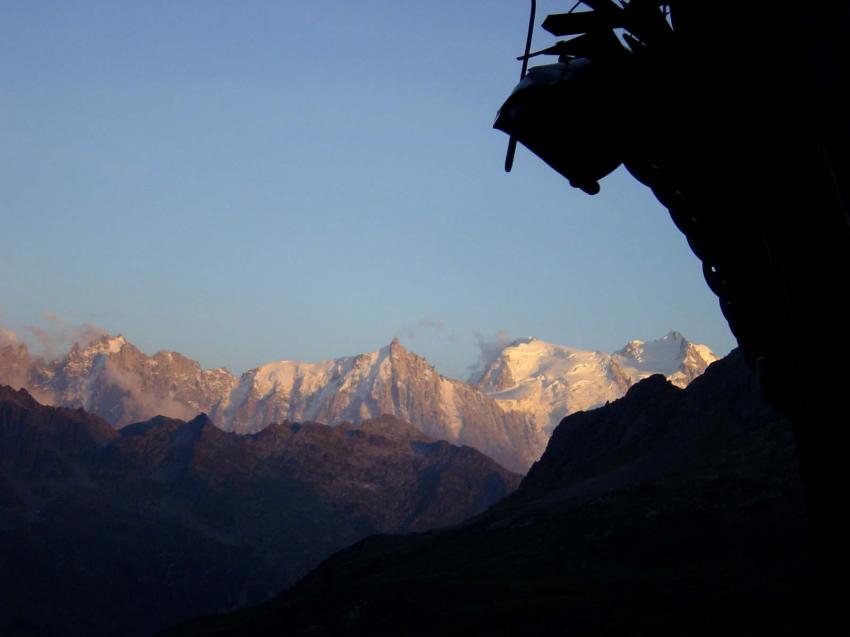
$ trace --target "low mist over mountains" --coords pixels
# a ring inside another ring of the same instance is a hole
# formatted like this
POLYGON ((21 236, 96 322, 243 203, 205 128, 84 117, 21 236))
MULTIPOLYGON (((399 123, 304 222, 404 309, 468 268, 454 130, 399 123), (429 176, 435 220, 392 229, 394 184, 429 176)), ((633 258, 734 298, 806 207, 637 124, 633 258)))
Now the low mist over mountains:
POLYGON ((622 396, 632 384, 653 373, 661 373, 681 387, 700 374, 715 357, 707 347, 692 344, 673 331, 662 339, 646 343, 633 341, 616 353, 591 352, 531 339, 518 340, 503 349, 482 372, 466 383, 441 376, 427 360, 405 349, 397 340, 374 352, 313 363, 282 360, 257 367, 238 378, 224 368, 204 370, 198 363, 176 352, 159 352, 149 357, 122 336, 103 335, 86 344, 75 344, 66 355, 52 361, 32 357, 25 345, 12 342, 0 347, 0 383, 26 388, 44 404, 87 409, 118 427, 160 415, 187 420, 204 411, 221 430, 254 434, 275 422, 307 420, 335 424, 348 420, 355 423, 389 414, 413 424, 429 436, 476 448, 511 470, 523 472, 539 457, 554 426, 564 415, 596 407, 622 396))
POLYGON ((203 414, 190 421, 159 417, 116 430, 105 421, 87 411, 41 406, 26 391, 0 386, 0 599, 0 635, 147 635, 176 621, 202 613, 220 612, 260 601, 293 583, 328 555, 370 534, 425 530, 456 523, 483 510, 517 487, 519 479, 479 452, 425 436, 419 429, 389 416, 355 425, 347 423, 334 427, 311 423, 282 422, 250 436, 221 431, 203 414))

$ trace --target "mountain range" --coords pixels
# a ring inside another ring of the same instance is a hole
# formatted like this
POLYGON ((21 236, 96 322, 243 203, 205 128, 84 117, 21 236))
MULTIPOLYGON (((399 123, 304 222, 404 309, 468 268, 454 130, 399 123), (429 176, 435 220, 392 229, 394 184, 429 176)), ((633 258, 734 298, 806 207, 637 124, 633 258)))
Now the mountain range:
POLYGON ((1 635, 148 635, 175 622, 202 613, 222 612, 261 601, 290 585, 331 553, 371 534, 421 531, 453 524, 484 510, 516 487, 520 478, 475 450, 432 439, 414 427, 390 416, 336 426, 285 421, 246 436, 220 430, 204 413, 189 421, 160 416, 115 430, 108 422, 83 410, 42 406, 28 392, 0 385, 0 623, 1 635))
POLYGON ((615 354, 586 351, 533 339, 521 339, 504 348, 467 382, 444 377, 425 359, 405 349, 397 339, 375 352, 312 363, 285 360, 259 366, 237 377, 224 368, 206 369, 180 353, 163 351, 149 357, 122 336, 104 335, 85 344, 75 343, 67 354, 52 361, 32 357, 25 345, 13 342, 0 348, 0 383, 25 388, 45 404, 86 409, 118 427, 160 415, 187 420, 204 411, 220 429, 244 434, 257 432, 280 421, 359 422, 389 414, 412 424, 429 436, 478 449, 512 471, 525 472, 543 451, 554 426, 567 414, 600 406, 623 395, 632 384, 653 373, 661 373, 681 387, 697 376, 716 358, 706 346, 692 344, 675 331, 654 342, 633 341, 615 354))
POLYGON ((206 636, 395 634, 412 635, 527 634, 696 636, 818 634, 829 632, 817 596, 813 554, 791 423, 770 409, 741 353, 735 350, 682 390, 658 374, 638 382, 621 398, 597 409, 570 415, 557 427, 542 458, 532 467, 517 490, 485 512, 457 526, 420 534, 370 537, 332 556, 295 586, 268 603, 236 613, 192 621, 166 633, 170 637, 206 636))

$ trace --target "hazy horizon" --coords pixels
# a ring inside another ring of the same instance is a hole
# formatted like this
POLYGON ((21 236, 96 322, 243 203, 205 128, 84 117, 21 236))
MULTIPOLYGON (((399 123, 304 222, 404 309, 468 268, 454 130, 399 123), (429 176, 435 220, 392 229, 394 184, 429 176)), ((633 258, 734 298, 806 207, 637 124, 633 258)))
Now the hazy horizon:
MULTIPOLYGON (((209 367, 226 367, 236 372, 279 358, 314 361, 374 350, 396 337, 447 375, 462 378, 484 343, 501 332, 594 350, 613 351, 632 339, 652 340, 673 329, 723 355, 736 344, 702 276, 700 264, 653 195, 621 170, 605 179, 596 198, 576 190, 538 159, 520 147, 512 174, 502 172, 507 136, 490 128, 496 112, 517 81, 528 7, 526 1, 402 4, 384 1, 358 3, 260 2, 230 5, 197 2, 133 5, 93 2, 70 5, 5 2, 0 11, 5 27, 0 49, 1 219, 4 239, 0 259, 0 324, 22 335, 53 328, 51 316, 67 327, 92 324, 125 336, 146 352, 177 350, 209 367)), ((560 2, 540 2, 538 16, 564 9, 560 2)), ((537 33, 535 48, 552 43, 537 33)))

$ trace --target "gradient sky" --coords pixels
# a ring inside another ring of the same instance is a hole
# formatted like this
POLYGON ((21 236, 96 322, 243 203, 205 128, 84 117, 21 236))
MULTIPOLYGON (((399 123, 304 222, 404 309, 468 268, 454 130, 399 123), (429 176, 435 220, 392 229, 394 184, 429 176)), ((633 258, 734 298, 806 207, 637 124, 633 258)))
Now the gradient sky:
MULTIPOLYGON (((724 355, 735 343, 683 237, 649 191, 621 171, 603 180, 601 195, 585 196, 521 146, 511 175, 502 170, 507 137, 491 128, 496 111, 517 81, 528 11, 526 0, 449 2, 349 1, 48 2, 0 0, 0 324, 31 340, 32 328, 93 323, 126 336, 147 352, 176 349, 210 366, 226 366, 236 372, 280 358, 315 360, 374 350, 396 337, 451 376, 464 376, 478 354, 478 342, 500 332, 611 352, 633 338, 652 339, 674 329, 724 355)), ((535 48, 554 42, 538 26, 547 13, 566 10, 566 3, 540 1, 535 48)))

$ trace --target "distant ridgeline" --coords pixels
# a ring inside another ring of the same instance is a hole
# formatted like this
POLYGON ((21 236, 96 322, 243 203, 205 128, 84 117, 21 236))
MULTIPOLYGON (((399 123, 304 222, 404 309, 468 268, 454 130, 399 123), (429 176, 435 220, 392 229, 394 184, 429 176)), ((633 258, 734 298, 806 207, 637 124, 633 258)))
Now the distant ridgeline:
POLYGON ((0 387, 0 636, 16 635, 148 635, 178 621, 201 614, 221 612, 260 602, 290 585, 330 554, 371 534, 422 531, 459 522, 482 511, 516 488, 520 479, 474 449, 432 439, 414 427, 390 416, 334 427, 312 423, 271 425, 255 435, 240 435, 220 430, 203 414, 188 422, 160 416, 116 430, 107 422, 85 411, 41 406, 27 391, 0 387))
POLYGON ((412 424, 429 436, 478 449, 512 471, 524 472, 539 458, 554 427, 567 414, 600 406, 623 395, 636 381, 658 372, 677 385, 685 386, 717 358, 707 347, 690 343, 680 334, 672 332, 653 342, 632 341, 617 353, 592 352, 525 338, 504 347, 466 382, 445 378, 423 358, 406 350, 397 340, 375 352, 314 363, 280 361, 252 369, 238 378, 225 369, 202 369, 198 363, 174 351, 148 356, 122 337, 103 336, 83 346, 76 343, 66 355, 50 362, 31 356, 25 345, 13 343, 0 347, 0 383, 26 388, 43 403, 74 408, 82 407, 118 427, 160 415, 188 420, 203 412, 222 430, 249 434, 285 420, 322 422, 333 425, 347 421, 357 423, 389 414, 412 424))

